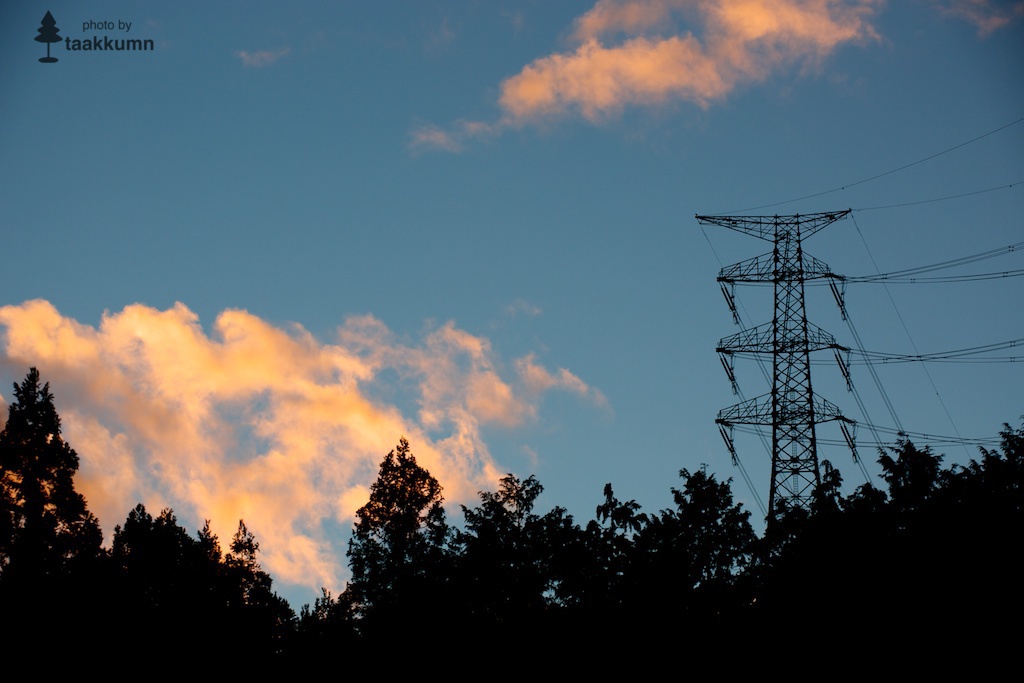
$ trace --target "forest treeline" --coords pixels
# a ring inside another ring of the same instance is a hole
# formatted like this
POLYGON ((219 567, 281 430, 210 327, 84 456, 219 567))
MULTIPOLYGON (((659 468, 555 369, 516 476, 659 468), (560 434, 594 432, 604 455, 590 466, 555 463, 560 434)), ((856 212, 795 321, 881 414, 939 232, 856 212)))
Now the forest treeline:
POLYGON ((943 456, 904 440, 879 453, 881 487, 865 484, 844 496, 840 472, 826 462, 811 509, 778 509, 764 535, 755 534, 748 511, 733 499, 730 480, 720 480, 705 468, 679 471, 672 507, 651 513, 606 485, 592 520, 580 524, 563 508, 535 509, 543 485, 534 477, 506 476, 473 506, 462 506, 461 525, 448 523, 441 484, 419 463, 404 437, 383 459, 367 503, 358 510, 347 553, 352 578, 338 596, 328 591, 297 611, 278 595, 258 560, 259 543, 242 520, 227 546, 206 526, 191 535, 167 508, 154 515, 140 502, 114 530, 112 546, 105 549, 98 521, 73 485, 79 457, 64 440, 50 390, 33 367, 15 392, 0 440, 0 612, 10 653, 30 644, 49 643, 57 657, 116 650, 167 659, 204 651, 240 658, 249 666, 294 665, 327 655, 391 663, 420 651, 442 659, 450 648, 493 655, 494 661, 585 652, 591 662, 703 657, 751 645, 801 657, 824 635, 869 649, 911 633, 916 638, 945 638, 959 647, 1018 635, 1019 627, 998 626, 1006 616, 1016 624, 1024 602, 1019 563, 1024 517, 1024 428, 1003 427, 999 450, 981 450, 967 465, 942 467, 943 456))

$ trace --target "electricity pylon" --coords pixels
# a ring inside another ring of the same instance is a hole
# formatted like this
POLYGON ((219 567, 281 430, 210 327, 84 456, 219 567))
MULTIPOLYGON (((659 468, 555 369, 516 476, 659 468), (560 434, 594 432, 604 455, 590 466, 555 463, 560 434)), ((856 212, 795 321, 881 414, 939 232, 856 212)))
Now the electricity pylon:
POLYGON ((772 429, 772 459, 768 522, 783 508, 810 508, 814 491, 821 479, 818 460, 815 427, 820 422, 839 421, 844 437, 857 457, 850 427, 855 423, 842 415, 837 405, 815 396, 811 385, 810 352, 833 348, 849 387, 849 368, 841 353, 850 350, 838 344, 831 334, 808 322, 805 309, 804 285, 807 280, 828 279, 844 318, 845 312, 843 296, 836 284, 845 278, 832 272, 828 265, 803 252, 801 240, 850 214, 849 210, 787 216, 695 216, 700 223, 717 225, 773 242, 773 251, 723 268, 718 278, 736 323, 740 324, 733 293, 734 283, 774 283, 774 316, 772 321, 721 339, 717 348, 735 394, 737 390, 732 357, 737 353, 772 354, 772 392, 721 410, 715 420, 735 463, 737 457, 731 433, 734 424, 770 425, 772 429))

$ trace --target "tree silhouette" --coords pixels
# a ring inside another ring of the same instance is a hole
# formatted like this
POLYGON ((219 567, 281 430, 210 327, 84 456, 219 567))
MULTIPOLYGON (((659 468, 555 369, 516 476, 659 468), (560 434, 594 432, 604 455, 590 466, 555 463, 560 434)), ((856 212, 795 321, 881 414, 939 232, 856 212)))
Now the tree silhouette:
POLYGON ((175 645, 183 647, 205 640, 254 648, 254 656, 270 662, 281 649, 287 633, 293 628, 294 614, 284 601, 271 591, 272 579, 261 568, 256 557, 260 545, 241 520, 228 554, 222 557, 219 540, 207 523, 195 538, 177 523, 173 510, 166 508, 155 518, 139 503, 129 514, 124 524, 116 526, 111 554, 118 578, 112 602, 113 611, 120 619, 111 627, 109 635, 137 652, 152 652, 175 645))
POLYGON ((640 513, 641 506, 634 500, 622 502, 615 497, 612 484, 608 482, 603 489, 604 502, 595 508, 596 518, 588 523, 583 534, 587 548, 584 563, 578 570, 565 589, 576 606, 605 611, 623 607, 623 588, 633 556, 634 539, 650 522, 650 517, 645 513, 640 513))
POLYGON ((260 545, 241 519, 231 543, 231 550, 224 557, 223 570, 226 581, 226 589, 230 633, 235 642, 248 646, 258 642, 264 646, 263 657, 280 654, 289 634, 294 627, 295 615, 286 602, 272 590, 272 578, 262 568, 256 558, 260 545))
POLYGON ((940 639, 957 642, 957 651, 970 655, 972 669, 1014 650, 1014 632, 988 626, 1024 608, 1024 590, 1016 571, 1024 518, 1024 433, 1005 426, 1001 452, 981 449, 982 459, 948 469, 939 467, 943 457, 903 439, 878 454, 886 491, 866 483, 845 500, 834 488, 840 477, 829 472, 809 516, 787 528, 786 543, 765 544, 770 547, 749 577, 755 585, 756 608, 751 611, 751 627, 772 635, 764 642, 782 647, 810 624, 841 639, 861 638, 876 632, 915 634, 888 651, 897 662, 919 664, 931 658, 932 649, 940 639))
POLYGON ((41 21, 41 27, 37 30, 39 35, 35 37, 35 41, 47 44, 47 56, 39 59, 40 62, 47 63, 53 63, 58 61, 58 59, 50 56, 50 43, 61 42, 62 39, 59 34, 59 30, 51 13, 48 10, 41 21))
POLYGON ((637 532, 647 524, 650 518, 644 513, 638 513, 641 507, 634 499, 624 503, 615 498, 611 483, 606 483, 604 490, 605 502, 596 508, 596 516, 605 527, 608 533, 614 535, 621 533, 631 534, 637 532))
POLYGON ((15 401, 10 405, 7 423, 0 435, 0 578, 5 582, 40 584, 49 578, 67 574, 75 563, 88 562, 101 556, 102 535, 97 518, 88 510, 85 498, 75 490, 73 480, 79 465, 78 455, 61 437, 60 419, 54 406, 48 383, 40 387, 40 375, 34 366, 20 385, 14 385, 15 401))
POLYGON ((470 614, 477 623, 492 625, 531 611, 538 614, 543 602, 547 576, 536 533, 540 519, 531 512, 543 488, 533 475, 522 481, 509 473, 501 479, 498 492, 480 492, 481 504, 475 508, 462 507, 466 530, 456 533, 460 570, 460 583, 468 588, 463 597, 470 614))
POLYGON ((419 610, 420 601, 431 601, 431 590, 426 589, 443 557, 449 531, 445 519, 441 484, 427 471, 417 463, 407 440, 402 436, 396 450, 390 451, 381 463, 377 480, 372 484, 368 502, 356 512, 357 519, 347 551, 353 576, 345 592, 366 631, 376 624, 393 622, 419 610))
POLYGON ((102 535, 97 518, 87 509, 85 498, 75 490, 73 480, 79 464, 77 453, 62 439, 59 419, 48 384, 41 387, 38 370, 31 368, 23 383, 14 385, 15 400, 11 403, 5 428, 0 433, 0 610, 4 624, 4 647, 11 652, 24 652, 26 647, 42 642, 40 637, 63 643, 63 651, 71 656, 89 650, 97 642, 89 639, 90 629, 106 595, 107 557, 101 546, 102 535))
POLYGON ((336 600, 328 589, 322 588, 322 595, 316 599, 312 608, 307 604, 301 608, 296 624, 296 630, 289 647, 289 653, 297 661, 306 661, 322 655, 324 648, 336 649, 342 646, 354 647, 358 640, 358 635, 352 607, 347 595, 343 594, 336 600))
POLYGON ((232 540, 231 550, 226 556, 224 562, 228 571, 233 578, 232 584, 236 594, 232 598, 239 605, 251 604, 263 600, 270 592, 271 579, 262 569, 256 558, 259 547, 259 543, 245 525, 244 520, 240 520, 238 528, 232 540))
POLYGON ((731 480, 720 482, 703 467, 697 471, 679 470, 685 484, 681 489, 671 488, 677 508, 660 511, 636 536, 630 588, 632 604, 646 608, 649 616, 674 614, 681 628, 694 628, 699 622, 711 630, 716 625, 712 619, 721 620, 735 604, 738 578, 751 562, 756 536, 749 522, 750 513, 732 499, 731 480))
POLYGON ((910 440, 902 439, 895 446, 888 449, 898 457, 894 458, 881 449, 878 461, 883 470, 882 477, 889 486, 889 495, 894 505, 899 509, 907 511, 923 505, 939 486, 942 456, 933 454, 928 446, 918 449, 910 440))
POLYGON ((941 469, 942 456, 903 440, 879 453, 884 490, 866 483, 844 498, 841 474, 826 461, 810 509, 788 510, 769 538, 757 539, 729 486, 705 470, 680 470, 683 486, 671 490, 676 507, 643 515, 637 502, 617 499, 610 482, 585 531, 560 506, 543 515, 534 511, 543 488, 535 477, 506 476, 472 508, 463 505, 464 530, 447 527, 439 482, 417 463, 405 438, 384 458, 366 504, 359 509, 348 550, 353 579, 337 599, 327 590, 297 618, 258 563, 259 544, 242 519, 224 555, 209 522, 192 537, 167 507, 154 518, 140 502, 115 529, 110 552, 103 551, 99 526, 72 485, 79 458, 63 439, 52 396, 34 367, 15 389, 6 425, 0 433, 0 610, 5 646, 15 656, 40 646, 77 665, 116 642, 117 657, 195 663, 176 654, 211 643, 234 652, 262 674, 288 671, 335 651, 356 655, 394 675, 420 675, 457 641, 460 666, 491 665, 498 647, 517 668, 517 653, 528 653, 548 667, 568 664, 576 676, 629 666, 631 674, 658 673, 667 665, 692 669, 742 650, 761 666, 767 657, 794 652, 807 670, 836 666, 833 649, 800 650, 798 644, 821 632, 847 640, 872 637, 901 665, 934 658, 934 645, 944 637, 975 666, 1006 664, 1016 651, 1018 631, 1004 627, 1024 609, 1024 586, 1016 571, 1024 523, 1024 429, 1003 428, 1001 446, 964 465, 941 469), (570 648, 580 642, 601 643, 601 648, 570 648))
POLYGON ((575 603, 573 593, 580 583, 575 579, 586 562, 581 532, 565 509, 557 506, 544 515, 535 514, 534 507, 543 487, 534 476, 522 479, 507 473, 496 492, 480 492, 480 504, 474 508, 462 507, 466 529, 455 533, 455 568, 447 603, 454 605, 458 624, 467 627, 466 645, 486 651, 491 643, 500 642, 509 648, 528 648, 535 656, 544 657, 565 643, 560 637, 563 630, 560 616, 565 605, 575 603))
POLYGON ((140 502, 128 515, 123 525, 115 525, 111 555, 120 579, 121 597, 124 607, 136 620, 177 625, 207 611, 212 603, 203 601, 209 599, 216 586, 216 571, 210 571, 220 562, 219 551, 216 556, 178 524, 173 510, 165 507, 155 519, 140 502))

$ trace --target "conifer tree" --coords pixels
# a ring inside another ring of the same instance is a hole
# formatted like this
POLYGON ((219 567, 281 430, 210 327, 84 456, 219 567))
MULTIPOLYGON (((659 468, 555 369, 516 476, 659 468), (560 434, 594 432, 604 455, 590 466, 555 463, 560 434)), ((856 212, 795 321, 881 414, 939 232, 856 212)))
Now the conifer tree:
POLYGON ((98 558, 101 554, 102 535, 97 518, 88 510, 85 498, 75 490, 73 479, 79 467, 78 454, 62 439, 60 421, 48 383, 41 387, 39 372, 33 366, 21 384, 14 386, 14 402, 10 405, 7 423, 0 435, 0 579, 21 584, 44 582, 47 578, 68 574, 75 564, 98 558))
POLYGON ((352 578, 345 596, 352 600, 357 612, 364 617, 375 611, 379 615, 405 609, 423 593, 424 582, 443 555, 448 533, 443 506, 442 487, 428 471, 417 463, 407 440, 402 437, 396 450, 389 452, 381 464, 377 479, 371 487, 369 501, 355 513, 357 518, 348 549, 352 578))

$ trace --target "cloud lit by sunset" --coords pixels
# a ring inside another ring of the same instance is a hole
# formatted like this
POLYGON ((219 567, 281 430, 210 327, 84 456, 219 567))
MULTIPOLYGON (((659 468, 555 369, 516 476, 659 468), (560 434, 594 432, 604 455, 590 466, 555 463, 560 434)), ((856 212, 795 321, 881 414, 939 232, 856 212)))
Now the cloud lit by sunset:
POLYGON ((279 327, 241 310, 222 311, 207 333, 196 314, 180 303, 165 311, 138 304, 105 315, 95 328, 64 316, 48 301, 36 300, 0 308, 1 361, 7 374, 17 377, 35 365, 54 392, 65 436, 82 460, 77 482, 108 536, 138 501, 154 512, 166 506, 197 528, 208 518, 222 539, 229 539, 240 518, 260 538, 263 565, 282 582, 339 588, 344 549, 332 546, 326 527, 347 528, 365 499, 382 457, 404 436, 410 440, 418 461, 441 481, 449 503, 468 502, 505 474, 493 460, 481 431, 486 426, 512 428, 536 419, 541 394, 558 388, 602 405, 605 399, 568 370, 547 371, 531 355, 509 363, 509 373, 486 340, 448 323, 427 332, 418 344, 401 343, 376 317, 362 316, 346 319, 332 342, 322 342, 298 325, 279 327), (388 377, 396 377, 414 410, 380 398, 388 377))
POLYGON ((602 0, 578 21, 574 38, 581 43, 573 52, 540 58, 503 83, 500 105, 515 124, 542 115, 566 113, 575 109, 588 119, 597 119, 630 104, 657 104, 680 98, 704 106, 725 96, 740 83, 765 79, 778 68, 801 60, 808 61, 823 58, 841 44, 870 36, 873 32, 866 20, 877 2, 867 0, 857 3, 748 0, 621 2, 602 0), (691 24, 703 27, 698 38, 688 28, 691 24), (628 37, 623 43, 613 43, 620 34, 628 37), (682 21, 675 23, 677 13, 682 21))
POLYGON ((839 0, 599 0, 594 7, 576 20, 571 49, 536 59, 500 84, 499 105, 502 113, 499 123, 468 125, 462 121, 449 132, 431 125, 414 132, 412 147, 460 151, 465 140, 554 117, 577 114, 593 122, 617 115, 628 105, 659 105, 682 100, 704 108, 723 99, 742 84, 763 81, 786 67, 814 68, 840 46, 877 38, 870 21, 881 0, 846 2, 839 0))

